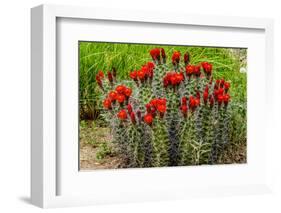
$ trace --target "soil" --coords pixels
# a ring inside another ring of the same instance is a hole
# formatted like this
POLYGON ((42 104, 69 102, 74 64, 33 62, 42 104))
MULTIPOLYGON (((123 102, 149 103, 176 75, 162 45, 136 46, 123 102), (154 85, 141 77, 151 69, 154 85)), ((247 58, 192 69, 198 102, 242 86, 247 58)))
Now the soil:
POLYGON ((222 154, 219 159, 219 164, 234 164, 239 163, 239 164, 243 163, 247 163, 247 154, 246 149, 247 151, 246 142, 242 142, 238 144, 231 143, 225 148, 222 154))
POLYGON ((80 128, 80 170, 85 170, 108 169, 114 169, 119 168, 122 163, 122 159, 114 152, 114 147, 112 143, 112 137, 109 128, 96 128, 90 125, 89 127, 80 128), (110 151, 111 152, 106 154, 102 159, 97 159, 97 153, 100 152, 100 148, 101 144, 106 144, 110 151))
MULTIPOLYGON (((84 170, 111 169, 115 169, 120 168, 124 165, 122 159, 115 151, 114 145, 112 142, 112 136, 109 128, 101 127, 95 127, 91 124, 93 123, 89 123, 85 125, 80 125, 80 170, 84 170), (101 145, 105 145, 109 151, 105 153, 103 157, 99 159, 97 154, 103 151, 101 145)), ((218 164, 234 164, 239 163, 239 164, 247 162, 246 151, 246 142, 242 142, 238 144, 230 143, 224 150, 221 156, 219 157, 218 164)))

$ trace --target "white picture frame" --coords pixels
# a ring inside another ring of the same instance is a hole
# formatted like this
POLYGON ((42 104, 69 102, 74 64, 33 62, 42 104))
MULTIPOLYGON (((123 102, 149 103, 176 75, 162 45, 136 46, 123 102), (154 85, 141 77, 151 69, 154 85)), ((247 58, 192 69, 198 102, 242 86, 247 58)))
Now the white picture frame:
MULTIPOLYGON (((269 133, 272 125, 270 109, 267 115, 259 119, 257 123, 262 121, 266 122, 266 131, 261 136, 265 139, 254 155, 265 163, 254 170, 258 174, 264 174, 250 185, 251 172, 250 167, 237 168, 237 172, 250 173, 243 183, 243 178, 232 185, 227 182, 223 182, 212 185, 207 184, 200 186, 196 180, 200 175, 204 175, 206 170, 216 170, 220 172, 221 168, 206 167, 199 170, 192 168, 188 170, 195 172, 193 187, 187 184, 180 187, 176 184, 168 185, 161 181, 155 186, 146 187, 141 184, 134 192, 128 178, 135 176, 138 172, 121 172, 117 174, 110 171, 99 171, 99 175, 85 174, 80 180, 87 181, 94 177, 101 181, 105 178, 122 178, 122 182, 128 182, 127 189, 117 188, 110 193, 110 188, 106 189, 104 194, 97 185, 97 194, 83 194, 88 189, 82 187, 81 193, 60 193, 60 185, 66 179, 61 179, 59 174, 64 171, 63 164, 59 164, 60 154, 57 143, 58 135, 57 125, 58 111, 58 90, 60 82, 57 77, 58 62, 57 56, 58 45, 57 38, 60 19, 77 20, 98 20, 102 23, 108 21, 118 21, 118 25, 122 26, 122 23, 149 24, 156 26, 164 26, 168 28, 175 26, 197 26, 203 29, 207 28, 227 30, 256 30, 262 33, 261 41, 265 43, 262 49, 261 75, 256 80, 264 83, 264 87, 260 88, 261 93, 267 98, 267 102, 260 107, 272 107, 273 100, 270 91, 273 86, 273 21, 269 19, 230 17, 222 17, 184 14, 165 14, 142 11, 126 11, 107 9, 66 6, 42 5, 31 9, 31 49, 32 63, 31 78, 32 82, 31 125, 31 197, 32 203, 43 208, 69 206, 98 204, 102 203, 133 202, 148 200, 180 199, 188 197, 262 193, 271 191, 271 168, 269 159, 270 155, 268 152, 258 155, 265 149, 270 150, 270 137, 269 133)), ((137 174, 145 180, 145 176, 153 179, 157 176, 173 179, 172 172, 184 175, 183 168, 163 168, 159 169, 150 169, 137 174)), ((76 177, 72 176, 66 186, 71 191, 78 191, 80 186, 74 181, 76 177)), ((225 171, 231 173, 236 168, 228 167, 225 171)), ((179 183, 184 183, 184 180, 179 180, 179 183)), ((77 167, 72 166, 71 171, 77 167)))

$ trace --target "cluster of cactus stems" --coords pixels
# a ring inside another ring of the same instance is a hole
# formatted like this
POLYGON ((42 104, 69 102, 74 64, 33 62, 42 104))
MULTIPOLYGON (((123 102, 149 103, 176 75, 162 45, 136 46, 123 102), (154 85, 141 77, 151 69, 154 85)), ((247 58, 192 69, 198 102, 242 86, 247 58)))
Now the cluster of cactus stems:
POLYGON ((228 144, 229 138, 230 108, 229 104, 230 98, 229 93, 230 83, 222 79, 214 81, 212 75, 213 69, 212 64, 205 62, 195 65, 190 64, 190 53, 185 53, 181 64, 181 53, 177 51, 173 53, 170 67, 167 63, 166 54, 164 48, 155 48, 150 51, 152 59, 137 70, 131 71, 129 75, 131 81, 118 81, 116 69, 104 73, 100 70, 95 78, 104 96, 103 105, 106 110, 105 116, 110 125, 117 151, 124 160, 123 167, 152 167, 198 165, 203 164, 215 164, 224 148, 228 144))

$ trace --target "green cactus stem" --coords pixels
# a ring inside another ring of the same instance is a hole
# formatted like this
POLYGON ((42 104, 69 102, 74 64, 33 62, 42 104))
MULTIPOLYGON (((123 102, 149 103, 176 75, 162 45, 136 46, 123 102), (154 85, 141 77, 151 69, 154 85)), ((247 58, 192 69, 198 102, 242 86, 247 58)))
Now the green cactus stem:
POLYGON ((144 167, 151 167, 152 165, 152 155, 153 151, 152 142, 152 136, 151 128, 142 122, 138 127, 138 130, 140 133, 141 138, 142 142, 141 142, 143 147, 144 155, 144 167))
POLYGON ((145 113, 146 110, 145 105, 147 103, 153 98, 153 94, 151 88, 149 86, 145 85, 141 85, 139 88, 138 98, 139 102, 139 108, 142 113, 145 113))
POLYGON ((215 104, 214 115, 214 130, 215 128, 214 135, 214 141, 212 145, 212 149, 210 155, 210 163, 213 164, 217 163, 217 162, 219 158, 219 154, 221 153, 224 146, 227 142, 229 137, 228 133, 229 129, 228 124, 229 115, 227 115, 226 110, 227 109, 222 107, 224 106, 220 106, 217 104, 215 104))
POLYGON ((132 155, 130 159, 130 167, 142 167, 144 166, 145 158, 145 152, 143 144, 142 146, 143 141, 142 140, 141 129, 136 125, 130 125, 128 129, 128 137, 129 147, 131 154, 129 155, 132 155))
POLYGON ((164 64, 160 64, 162 65, 157 65, 154 69, 154 75, 152 83, 152 89, 154 96, 154 97, 158 98, 163 97, 164 93, 163 82, 163 80, 162 80, 167 71, 168 70, 166 65, 164 64))
POLYGON ((156 117, 152 125, 152 146, 153 150, 152 159, 152 165, 155 167, 159 167, 168 166, 169 164, 169 157, 168 148, 169 140, 168 133, 166 127, 165 121, 163 119, 156 117))
POLYGON ((130 163, 132 160, 132 156, 130 147, 128 146, 129 142, 128 134, 127 129, 123 121, 119 121, 119 125, 118 123, 113 129, 113 134, 114 138, 113 143, 116 144, 116 151, 123 157, 121 158, 125 160, 124 161, 123 163, 125 167, 129 167, 126 165, 130 165, 130 163))
POLYGON ((179 116, 180 96, 177 90, 178 89, 168 88, 166 92, 167 102, 167 109, 166 118, 168 127, 169 139, 170 141, 169 150, 170 166, 174 166, 177 165, 179 158, 179 136, 178 138, 179 132, 179 120, 180 120, 179 116))
POLYGON ((182 119, 180 130, 180 134, 179 153, 179 165, 183 166, 188 165, 190 165, 192 161, 191 151, 192 149, 191 145, 191 141, 193 140, 194 133, 194 129, 192 126, 192 121, 190 117, 186 118, 185 117, 183 121, 182 119))

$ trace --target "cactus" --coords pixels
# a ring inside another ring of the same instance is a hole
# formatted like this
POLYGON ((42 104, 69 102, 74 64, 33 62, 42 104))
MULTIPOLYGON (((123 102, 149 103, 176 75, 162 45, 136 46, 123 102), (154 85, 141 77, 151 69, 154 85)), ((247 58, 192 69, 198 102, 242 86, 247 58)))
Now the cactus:
POLYGON ((211 164, 217 163, 220 154, 228 143, 229 139, 229 126, 231 115, 228 104, 230 99, 228 92, 230 84, 222 79, 214 82, 211 76, 212 72, 212 64, 205 62, 199 65, 194 65, 190 64, 190 57, 189 53, 184 54, 184 65, 180 60, 181 54, 175 50, 172 57, 172 67, 168 64, 164 49, 160 48, 154 48, 150 52, 153 62, 149 62, 143 65, 140 69, 131 72, 130 77, 133 82, 118 82, 114 74, 117 70, 107 72, 107 80, 102 72, 98 72, 96 80, 104 95, 103 107, 107 110, 105 117, 111 127, 117 152, 122 156, 124 162, 122 167, 158 167, 167 166, 211 164))

